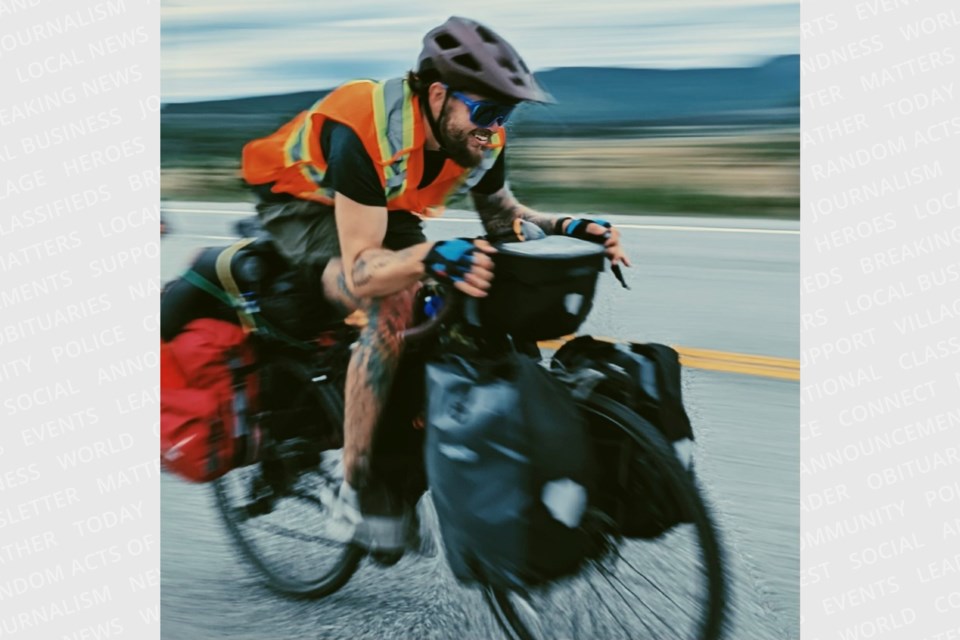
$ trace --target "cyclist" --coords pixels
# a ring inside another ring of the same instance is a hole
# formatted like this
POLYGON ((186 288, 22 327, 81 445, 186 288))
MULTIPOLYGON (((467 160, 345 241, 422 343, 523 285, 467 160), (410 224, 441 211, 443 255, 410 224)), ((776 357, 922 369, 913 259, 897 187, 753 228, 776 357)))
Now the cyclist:
POLYGON ((517 203, 505 180, 505 123, 519 102, 552 102, 513 47, 492 30, 471 19, 452 17, 426 34, 415 72, 386 82, 354 81, 341 86, 269 136, 248 143, 243 150, 243 176, 259 196, 258 214, 283 253, 321 284, 332 311, 342 316, 361 308, 369 319, 351 356, 345 390, 344 475, 335 516, 355 541, 378 550, 403 549, 408 521, 401 514, 361 513, 357 491, 365 487, 374 430, 391 388, 403 346, 397 336, 411 320, 413 296, 420 280, 428 276, 445 280, 467 295, 483 298, 493 279, 492 247, 483 240, 457 239, 429 243, 423 233, 423 219, 440 215, 445 200, 459 189, 468 189, 488 235, 509 231, 517 218, 535 224, 546 233, 565 233, 579 237, 607 234, 606 253, 614 263, 630 264, 619 243, 619 232, 600 220, 558 218, 538 213, 517 203))

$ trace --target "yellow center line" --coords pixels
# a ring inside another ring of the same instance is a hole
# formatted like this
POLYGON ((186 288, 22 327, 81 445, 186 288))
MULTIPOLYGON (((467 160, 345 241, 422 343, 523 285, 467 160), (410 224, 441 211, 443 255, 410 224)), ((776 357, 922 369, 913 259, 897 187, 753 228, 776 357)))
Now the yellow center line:
POLYGON ((723 361, 774 367, 799 368, 798 360, 787 358, 736 353, 696 348, 675 346, 674 348, 682 355, 709 360, 719 360, 723 361))
MULTIPOLYGON (((679 353, 681 366, 699 369, 787 380, 800 381, 799 360, 780 357, 766 356, 678 346, 672 346, 679 353)), ((556 350, 575 337, 571 334, 558 339, 541 341, 537 344, 541 349, 556 350)), ((346 323, 361 327, 366 325, 366 317, 362 312, 358 311, 346 319, 346 323)), ((596 340, 614 343, 625 342, 614 338, 594 336, 596 340)))
POLYGON ((769 367, 746 364, 737 362, 694 358, 688 356, 680 355, 680 362, 682 366, 700 369, 772 378, 790 380, 800 380, 800 373, 799 368, 793 369, 778 367, 769 367))

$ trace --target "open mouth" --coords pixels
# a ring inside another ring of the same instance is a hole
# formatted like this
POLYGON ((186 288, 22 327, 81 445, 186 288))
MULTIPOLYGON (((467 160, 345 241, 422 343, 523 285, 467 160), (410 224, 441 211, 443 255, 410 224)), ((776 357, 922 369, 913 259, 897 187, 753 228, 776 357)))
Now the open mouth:
POLYGON ((480 144, 485 146, 489 144, 491 135, 489 131, 480 130, 476 130, 473 132, 473 136, 480 144))

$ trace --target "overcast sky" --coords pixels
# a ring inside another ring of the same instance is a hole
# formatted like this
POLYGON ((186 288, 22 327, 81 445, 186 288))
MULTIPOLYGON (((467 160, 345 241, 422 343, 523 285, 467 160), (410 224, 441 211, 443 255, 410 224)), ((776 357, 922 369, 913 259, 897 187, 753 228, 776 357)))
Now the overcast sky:
POLYGON ((268 94, 329 88, 352 78, 387 78, 405 73, 415 63, 423 35, 451 15, 469 16, 489 26, 509 40, 534 70, 564 66, 617 66, 663 68, 737 66, 751 65, 772 56, 799 52, 800 1, 756 0, 562 0, 550 2, 538 0, 419 0, 410 3, 393 0, 258 0, 162 0, 162 99, 168 102, 268 94))

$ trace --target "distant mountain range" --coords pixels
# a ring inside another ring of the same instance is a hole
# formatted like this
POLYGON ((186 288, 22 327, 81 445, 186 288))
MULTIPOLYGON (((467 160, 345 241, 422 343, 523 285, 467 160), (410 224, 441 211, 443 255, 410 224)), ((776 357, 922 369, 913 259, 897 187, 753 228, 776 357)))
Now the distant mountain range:
MULTIPOLYGON (((786 55, 773 58, 755 67, 662 70, 656 69, 570 67, 547 70, 537 74, 541 81, 557 100, 557 105, 525 105, 519 109, 512 126, 522 129, 562 135, 576 134, 578 129, 600 130, 661 125, 766 124, 799 124, 800 68, 798 55, 786 55)), ((291 117, 328 93, 328 90, 214 101, 163 104, 163 115, 222 115, 291 117)))

